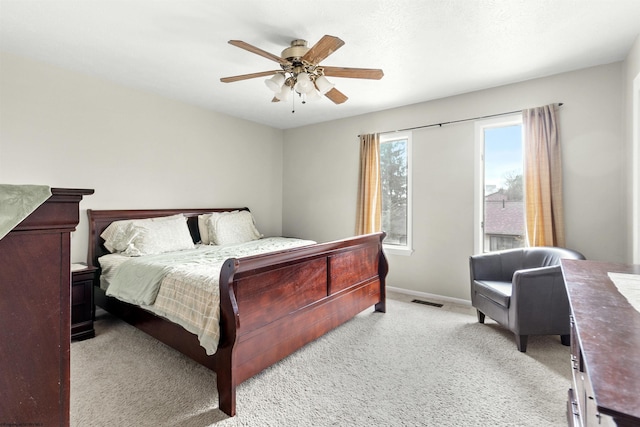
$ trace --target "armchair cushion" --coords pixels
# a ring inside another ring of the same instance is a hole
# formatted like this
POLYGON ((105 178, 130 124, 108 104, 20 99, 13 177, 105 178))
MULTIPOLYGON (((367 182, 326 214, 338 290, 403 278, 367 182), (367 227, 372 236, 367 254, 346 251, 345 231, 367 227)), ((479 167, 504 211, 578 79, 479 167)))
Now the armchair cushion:
POLYGON ((512 292, 512 282, 492 281, 475 281, 476 291, 482 295, 505 308, 509 308, 509 305, 512 292))

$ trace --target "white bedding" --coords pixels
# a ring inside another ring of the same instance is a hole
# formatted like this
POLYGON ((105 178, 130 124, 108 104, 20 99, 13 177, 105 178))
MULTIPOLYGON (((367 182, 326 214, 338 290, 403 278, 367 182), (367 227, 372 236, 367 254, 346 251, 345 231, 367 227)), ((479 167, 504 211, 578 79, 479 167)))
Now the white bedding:
POLYGON ((137 257, 129 257, 116 254, 106 255, 98 258, 102 269, 101 286, 109 296, 113 296, 124 301, 137 304, 180 325, 190 332, 197 335, 201 345, 209 355, 214 354, 218 347, 220 310, 219 297, 219 278, 221 266, 228 259, 260 254, 313 244, 313 241, 278 237, 270 237, 244 243, 215 246, 211 245, 197 245, 195 249, 166 254, 137 257), (156 277, 153 281, 134 276, 142 269, 149 269, 156 277))

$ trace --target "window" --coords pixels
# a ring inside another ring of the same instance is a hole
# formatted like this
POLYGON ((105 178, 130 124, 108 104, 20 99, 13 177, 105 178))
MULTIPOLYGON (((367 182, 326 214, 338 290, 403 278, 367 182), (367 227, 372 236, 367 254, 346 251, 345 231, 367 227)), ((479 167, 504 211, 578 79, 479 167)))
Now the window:
POLYGON ((524 205, 522 131, 522 123, 521 114, 476 123, 476 150, 477 154, 476 195, 476 253, 487 252, 522 247, 526 246, 526 233, 524 205))
POLYGON ((385 249, 391 253, 402 254, 410 254, 412 249, 411 240, 412 233, 411 212, 411 133, 393 133, 380 136, 380 156, 382 195, 382 230, 387 233, 384 243, 385 249))

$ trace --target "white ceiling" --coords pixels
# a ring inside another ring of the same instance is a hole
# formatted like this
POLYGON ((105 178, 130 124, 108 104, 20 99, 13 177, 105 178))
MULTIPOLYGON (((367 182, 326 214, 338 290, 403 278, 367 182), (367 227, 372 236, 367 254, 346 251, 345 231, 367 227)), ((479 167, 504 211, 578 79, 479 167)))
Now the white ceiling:
POLYGON ((0 50, 36 59, 249 120, 284 129, 371 112, 578 69, 623 60, 640 32, 640 0, 315 0, 236 0, 230 1, 186 0, 0 0, 0 50), (298 101, 293 115, 291 102, 271 103, 272 94, 260 78, 232 83, 220 83, 221 77, 278 69, 277 63, 228 44, 229 39, 238 39, 278 55, 294 39, 303 38, 312 45, 325 34, 339 36, 346 44, 324 61, 324 65, 384 69, 385 76, 380 81, 330 78, 350 100, 337 106, 325 98, 302 106, 298 101))

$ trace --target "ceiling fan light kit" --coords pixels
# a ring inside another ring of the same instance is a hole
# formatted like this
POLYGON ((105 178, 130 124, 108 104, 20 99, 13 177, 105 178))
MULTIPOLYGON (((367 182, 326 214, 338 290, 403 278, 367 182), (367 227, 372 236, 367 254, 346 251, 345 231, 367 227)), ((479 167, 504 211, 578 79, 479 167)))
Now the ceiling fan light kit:
POLYGON ((285 78, 284 74, 279 73, 274 75, 274 76, 270 78, 265 80, 265 84, 275 93, 277 93, 281 91, 282 87, 285 82, 285 78))
POLYGON ((336 89, 334 84, 328 80, 326 76, 350 78, 373 79, 377 80, 383 77, 383 71, 379 69, 350 68, 322 66, 318 64, 345 43, 336 36, 325 35, 313 46, 309 48, 305 40, 297 39, 292 41, 290 46, 282 51, 281 56, 275 55, 244 42, 237 40, 229 40, 230 44, 279 63, 281 70, 267 71, 236 76, 221 78, 221 81, 226 83, 260 77, 273 76, 265 80, 266 86, 274 92, 274 102, 287 100, 291 92, 295 92, 301 97, 303 102, 319 99, 320 95, 324 95, 336 104, 341 104, 348 99, 344 94, 336 89))
POLYGON ((317 88, 320 93, 320 94, 324 95, 335 86, 335 85, 328 80, 322 75, 317 78, 316 79, 315 83, 317 88))
POLYGON ((291 92, 291 88, 285 84, 283 84, 279 92, 278 92, 274 95, 276 100, 281 101, 285 101, 288 99, 291 92))

